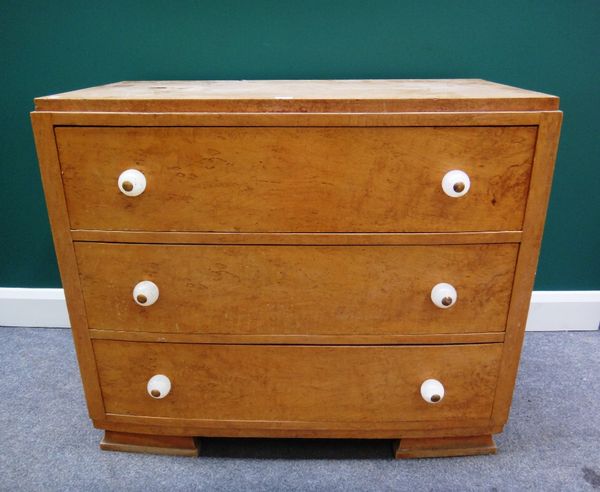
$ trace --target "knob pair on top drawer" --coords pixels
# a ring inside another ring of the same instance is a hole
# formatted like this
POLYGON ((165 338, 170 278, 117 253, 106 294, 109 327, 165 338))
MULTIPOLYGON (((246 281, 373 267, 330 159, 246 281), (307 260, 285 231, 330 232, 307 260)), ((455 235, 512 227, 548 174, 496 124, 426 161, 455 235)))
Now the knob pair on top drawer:
MULTIPOLYGON (((118 188, 124 195, 133 197, 141 195, 146 189, 147 182, 144 174, 136 169, 127 169, 121 173, 118 179, 118 188)), ((461 197, 467 194, 470 188, 470 178, 463 170, 451 170, 445 174, 441 182, 444 193, 450 197, 461 197)))

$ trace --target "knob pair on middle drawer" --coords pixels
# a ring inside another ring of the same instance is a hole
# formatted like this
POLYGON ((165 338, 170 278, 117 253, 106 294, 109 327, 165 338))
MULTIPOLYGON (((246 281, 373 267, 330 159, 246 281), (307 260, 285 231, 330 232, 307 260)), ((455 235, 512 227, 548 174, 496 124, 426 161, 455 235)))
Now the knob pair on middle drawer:
MULTIPOLYGON (((135 285, 133 292, 133 298, 136 303, 141 306, 151 306, 159 299, 159 288, 153 281, 144 280, 135 285)), ((456 290, 450 283, 438 283, 432 288, 431 295, 432 302, 439 308, 446 309, 452 306, 456 303, 458 295, 456 290)))

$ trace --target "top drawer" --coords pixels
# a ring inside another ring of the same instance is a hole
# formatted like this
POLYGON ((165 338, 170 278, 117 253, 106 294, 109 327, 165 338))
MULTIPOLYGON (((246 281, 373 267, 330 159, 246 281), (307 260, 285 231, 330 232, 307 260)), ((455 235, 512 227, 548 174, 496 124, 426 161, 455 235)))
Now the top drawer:
POLYGON ((72 229, 162 231, 270 232, 441 232, 521 229, 536 136, 535 127, 111 127, 56 127, 56 137, 72 229), (470 178, 470 190, 463 197, 450 197, 442 190, 442 180, 447 171, 463 170, 470 178), (135 197, 124 195, 117 186, 119 175, 127 169, 137 169, 145 175, 146 191, 135 197))

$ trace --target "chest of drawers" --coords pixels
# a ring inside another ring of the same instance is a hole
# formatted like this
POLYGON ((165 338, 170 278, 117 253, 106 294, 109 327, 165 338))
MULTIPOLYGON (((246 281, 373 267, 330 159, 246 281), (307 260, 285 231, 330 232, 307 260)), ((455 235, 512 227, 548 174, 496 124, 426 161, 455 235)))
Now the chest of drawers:
POLYGON ((32 120, 48 209, 89 412, 95 426, 106 431, 102 449, 196 455, 201 436, 395 438, 395 457, 450 456, 496 452, 492 434, 501 432, 509 413, 549 193, 561 119, 557 97, 478 80, 124 82, 36 99, 32 120))

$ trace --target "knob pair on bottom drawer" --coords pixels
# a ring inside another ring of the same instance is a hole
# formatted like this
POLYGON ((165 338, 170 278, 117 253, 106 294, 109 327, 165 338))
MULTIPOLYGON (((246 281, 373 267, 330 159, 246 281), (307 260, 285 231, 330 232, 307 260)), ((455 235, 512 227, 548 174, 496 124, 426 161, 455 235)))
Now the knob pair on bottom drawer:
MULTIPOLYGON (((165 397, 170 393, 171 387, 171 381, 167 376, 161 374, 151 377, 147 384, 147 392, 152 398, 161 399, 165 397)), ((439 403, 444 397, 445 391, 442 383, 434 379, 428 379, 422 383, 420 390, 422 398, 429 403, 439 403)))

